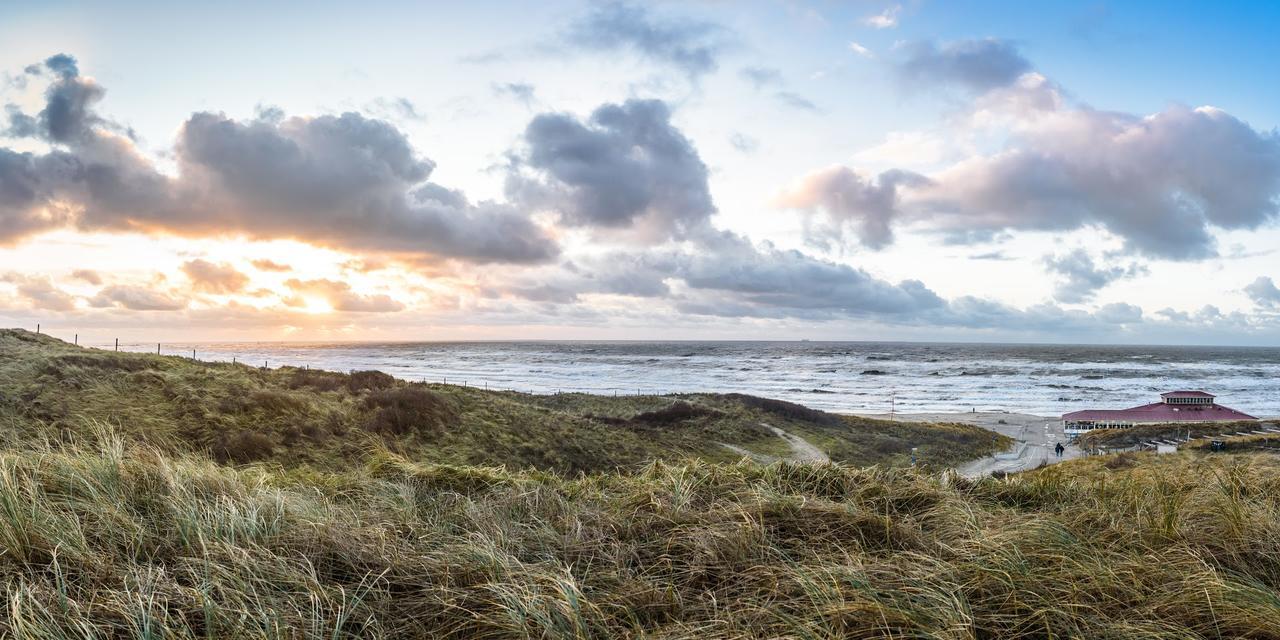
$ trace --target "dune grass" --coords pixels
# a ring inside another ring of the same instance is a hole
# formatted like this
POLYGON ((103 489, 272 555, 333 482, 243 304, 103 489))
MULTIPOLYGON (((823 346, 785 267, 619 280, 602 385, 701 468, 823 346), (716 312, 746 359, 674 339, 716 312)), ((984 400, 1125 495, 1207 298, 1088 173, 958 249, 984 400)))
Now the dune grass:
POLYGON ((555 473, 415 463, 383 450, 343 473, 292 472, 260 465, 234 469, 197 456, 168 454, 103 431, 77 442, 12 448, 0 454, 0 580, 5 600, 0 635, 27 638, 937 638, 1280 638, 1280 477, 1275 458, 1262 456, 1134 455, 1114 469, 1101 458, 1071 462, 1009 479, 972 481, 917 470, 793 464, 652 463, 633 472, 567 477, 555 473))
POLYGON ((834 415, 783 402, 730 394, 610 397, 581 394, 534 395, 450 385, 409 383, 375 371, 340 373, 287 367, 268 370, 239 364, 198 362, 186 358, 86 349, 22 330, 0 330, 0 441, 57 440, 84 433, 93 423, 107 424, 132 442, 145 442, 169 452, 198 451, 230 464, 269 462, 289 467, 344 468, 360 465, 369 451, 385 448, 417 461, 466 465, 528 467, 572 473, 634 468, 656 459, 734 461, 738 456, 721 443, 768 455, 788 456, 790 447, 765 425, 778 427, 817 443, 835 460, 856 464, 908 465, 910 449, 918 446, 923 463, 941 467, 978 457, 1007 446, 1005 439, 973 426, 902 423, 834 415))

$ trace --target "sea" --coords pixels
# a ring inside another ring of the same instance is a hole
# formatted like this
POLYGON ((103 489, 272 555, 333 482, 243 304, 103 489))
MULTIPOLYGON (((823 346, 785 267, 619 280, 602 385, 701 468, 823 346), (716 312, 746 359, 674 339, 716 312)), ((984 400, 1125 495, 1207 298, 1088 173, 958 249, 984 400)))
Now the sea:
MULTIPOLYGON (((584 392, 607 395, 738 392, 787 400, 830 411, 852 413, 1003 411, 1052 416, 1084 408, 1122 408, 1157 401, 1160 392, 1185 389, 1204 390, 1217 395, 1219 403, 1262 417, 1280 416, 1280 348, 1173 346, 1111 346, 862 342, 757 342, 521 341, 509 342, 296 343, 230 342, 159 345, 163 353, 207 360, 231 361, 272 368, 284 365, 342 371, 377 369, 406 380, 440 382, 535 393, 584 392)), ((155 343, 121 343, 121 350, 156 352, 155 343)))

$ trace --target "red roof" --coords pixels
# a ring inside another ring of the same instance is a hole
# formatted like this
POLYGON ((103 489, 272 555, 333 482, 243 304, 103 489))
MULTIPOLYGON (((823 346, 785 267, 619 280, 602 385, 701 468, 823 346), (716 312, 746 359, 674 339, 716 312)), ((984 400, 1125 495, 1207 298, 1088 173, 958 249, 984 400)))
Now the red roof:
POLYGON ((1214 398, 1214 395, 1201 391, 1190 391, 1183 390, 1179 391, 1168 392, 1160 394, 1162 398, 1214 398))
POLYGON ((1172 405, 1161 402, 1120 410, 1084 410, 1063 414, 1062 421, 1108 421, 1131 422, 1202 422, 1217 421, 1258 420, 1253 416, 1218 404, 1192 405, 1172 405))

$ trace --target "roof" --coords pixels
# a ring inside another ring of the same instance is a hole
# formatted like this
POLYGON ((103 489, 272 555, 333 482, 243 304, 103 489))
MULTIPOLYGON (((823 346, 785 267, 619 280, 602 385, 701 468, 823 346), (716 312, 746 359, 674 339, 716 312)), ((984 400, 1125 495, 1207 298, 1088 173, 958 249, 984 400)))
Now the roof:
POLYGON ((1196 391, 1180 390, 1160 394, 1162 398, 1214 398, 1214 395, 1201 391, 1196 391))
POLYGON ((1250 420, 1258 420, 1254 416, 1220 405, 1213 404, 1199 405, 1171 405, 1161 402, 1120 410, 1084 410, 1063 414, 1062 421, 1108 421, 1131 422, 1196 422, 1250 420))

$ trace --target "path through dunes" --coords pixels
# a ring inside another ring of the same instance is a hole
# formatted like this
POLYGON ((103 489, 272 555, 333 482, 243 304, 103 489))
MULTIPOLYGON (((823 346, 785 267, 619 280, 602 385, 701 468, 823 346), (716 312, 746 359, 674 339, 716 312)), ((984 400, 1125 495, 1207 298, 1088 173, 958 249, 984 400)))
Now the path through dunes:
MULTIPOLYGON (((784 459, 791 462, 812 463, 829 463, 830 459, 827 454, 807 440, 801 437, 766 423, 759 423, 769 429, 790 446, 792 453, 784 459)), ((725 448, 758 462, 769 463, 779 461, 779 457, 756 453, 750 451, 742 447, 725 443, 721 443, 725 448)))

